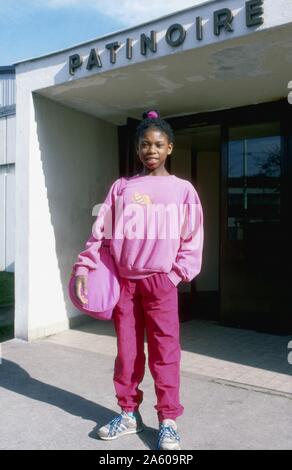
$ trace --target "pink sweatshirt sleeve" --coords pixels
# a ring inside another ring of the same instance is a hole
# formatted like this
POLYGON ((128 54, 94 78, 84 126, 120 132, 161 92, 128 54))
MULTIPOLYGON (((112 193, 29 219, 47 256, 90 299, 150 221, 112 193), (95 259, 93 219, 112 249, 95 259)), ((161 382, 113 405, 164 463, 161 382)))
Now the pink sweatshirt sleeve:
POLYGON ((184 219, 184 223, 181 232, 181 239, 180 246, 175 261, 172 266, 172 270, 168 274, 171 281, 176 285, 178 285, 180 281, 189 282, 195 278, 199 273, 201 269, 204 236, 203 225, 203 213, 201 203, 198 194, 191 183, 186 194, 184 204, 186 204, 188 217, 184 219))
POLYGON ((76 276, 81 275, 88 275, 88 271, 91 269, 95 269, 99 260, 99 250, 103 240, 107 238, 104 235, 103 229, 107 220, 107 217, 112 217, 112 213, 114 205, 115 198, 118 194, 120 179, 118 179, 112 184, 104 201, 100 208, 95 221, 94 226, 98 227, 98 230, 93 231, 94 235, 92 234, 85 244, 85 249, 78 255, 77 262, 73 266, 73 270, 76 276))

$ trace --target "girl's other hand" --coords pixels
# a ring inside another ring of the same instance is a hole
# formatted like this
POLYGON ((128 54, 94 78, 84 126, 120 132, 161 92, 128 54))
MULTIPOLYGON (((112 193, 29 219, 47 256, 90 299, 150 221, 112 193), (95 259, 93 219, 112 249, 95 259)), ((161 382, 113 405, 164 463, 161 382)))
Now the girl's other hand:
POLYGON ((86 304, 87 302, 87 277, 86 275, 80 275, 75 277, 75 290, 76 296, 78 299, 82 304, 86 304), (84 296, 83 294, 84 292, 84 296))

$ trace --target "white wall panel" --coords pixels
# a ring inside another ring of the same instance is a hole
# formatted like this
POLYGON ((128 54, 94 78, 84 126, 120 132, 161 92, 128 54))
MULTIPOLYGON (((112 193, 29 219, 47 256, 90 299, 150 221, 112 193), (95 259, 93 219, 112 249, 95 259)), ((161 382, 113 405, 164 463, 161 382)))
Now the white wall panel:
POLYGON ((6 182, 6 271, 14 272, 15 246, 15 166, 16 165, 12 164, 7 167, 6 182))
POLYGON ((7 116, 7 130, 6 132, 7 140, 6 155, 7 163, 14 163, 15 161, 16 149, 15 142, 16 144, 16 131, 15 127, 16 123, 16 116, 14 115, 9 115, 11 116, 7 116))
POLYGON ((3 271, 5 268, 5 213, 5 185, 6 187, 5 180, 6 179, 5 174, 4 167, 0 167, 0 271, 3 271))
POLYGON ((7 127, 6 121, 6 117, 2 117, 4 118, 0 118, 0 165, 6 163, 6 125, 7 127))

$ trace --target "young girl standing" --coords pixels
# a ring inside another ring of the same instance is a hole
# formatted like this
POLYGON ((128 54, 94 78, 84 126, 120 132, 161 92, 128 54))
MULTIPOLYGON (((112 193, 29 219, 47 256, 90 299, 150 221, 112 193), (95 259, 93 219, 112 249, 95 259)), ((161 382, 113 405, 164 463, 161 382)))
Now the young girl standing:
MULTIPOLYGON (((94 268, 98 262, 98 252, 102 243, 109 243, 111 253, 115 260, 120 277, 121 293, 113 315, 115 329, 117 337, 117 356, 115 360, 113 378, 117 401, 121 409, 120 414, 98 430, 98 436, 105 440, 113 440, 123 435, 141 432, 144 426, 139 410, 143 397, 143 392, 139 387, 145 372, 144 331, 146 330, 148 350, 148 363, 154 382, 157 401, 156 408, 159 426, 157 449, 176 450, 181 448, 176 419, 185 411, 179 397, 180 381, 180 360, 181 356, 178 308, 178 291, 177 287, 180 282, 190 282, 201 270, 203 239, 203 217, 200 199, 193 185, 188 181, 169 174, 165 167, 165 163, 173 151, 174 140, 173 131, 167 122, 161 119, 157 110, 151 110, 143 114, 143 120, 137 127, 135 139, 137 154, 144 167, 141 173, 126 179, 126 185, 122 193, 124 211, 123 216, 129 222, 127 208, 137 206, 138 220, 135 227, 139 234, 136 238, 125 230, 123 237, 115 237, 115 231, 109 242, 105 242, 105 236, 91 236, 74 266, 76 278, 75 290, 80 302, 86 302, 88 270, 94 268), (172 208, 169 224, 161 222, 158 235, 149 229, 156 225, 156 211, 150 211, 150 208, 172 208)), ((117 179, 112 185, 105 201, 108 208, 113 208, 118 197, 121 179, 117 179)), ((103 210, 97 216, 99 226, 102 218, 105 226, 107 217, 103 210)), ((117 221, 112 221, 114 228, 117 221)))

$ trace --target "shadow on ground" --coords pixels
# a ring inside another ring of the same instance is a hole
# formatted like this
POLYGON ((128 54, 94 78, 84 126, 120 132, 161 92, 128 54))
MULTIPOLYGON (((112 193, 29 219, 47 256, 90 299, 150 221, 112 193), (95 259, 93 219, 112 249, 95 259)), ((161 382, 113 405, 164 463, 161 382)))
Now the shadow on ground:
MULTIPOLYGON (((92 439, 100 440, 96 435, 96 430, 117 415, 112 410, 86 399, 80 396, 51 385, 42 382, 32 377, 21 367, 14 362, 3 359, 1 367, 0 383, 0 387, 37 401, 46 403, 59 408, 72 415, 80 417, 86 420, 96 421, 96 425, 88 435, 92 439)), ((145 430, 137 435, 147 448, 151 449, 155 449, 157 434, 157 430, 145 425, 145 430)))

